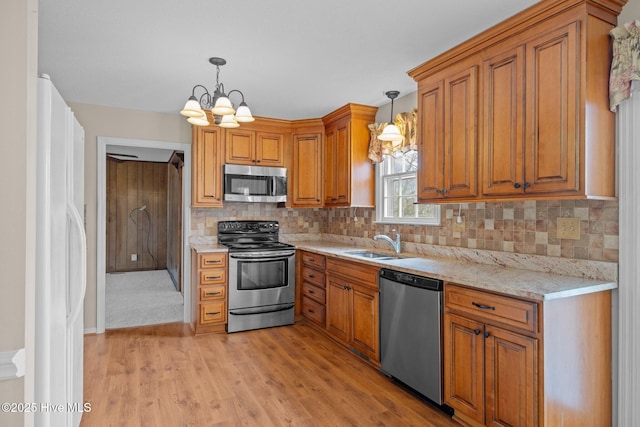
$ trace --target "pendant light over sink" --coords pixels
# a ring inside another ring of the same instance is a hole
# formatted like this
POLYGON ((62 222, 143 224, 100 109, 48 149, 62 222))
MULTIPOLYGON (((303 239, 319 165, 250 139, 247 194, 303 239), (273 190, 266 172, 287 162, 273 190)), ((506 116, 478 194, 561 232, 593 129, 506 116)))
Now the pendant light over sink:
POLYGON ((378 135, 378 139, 384 141, 391 141, 393 145, 397 145, 402 142, 404 138, 400 132, 398 128, 394 123, 393 108, 394 103, 394 99, 399 95, 399 91, 388 91, 384 93, 387 97, 391 99, 391 116, 389 124, 387 124, 383 130, 382 134, 378 135))
POLYGON ((216 66, 216 85, 212 96, 206 87, 199 84, 194 86, 191 95, 180 113, 187 117, 187 121, 193 125, 202 126, 208 126, 209 122, 203 107, 206 109, 211 109, 215 124, 221 127, 230 128, 239 127, 239 123, 244 122, 251 122, 255 120, 251 113, 249 108, 244 99, 244 94, 239 90, 233 89, 226 95, 223 84, 219 82, 219 78, 220 66, 225 65, 227 60, 217 57, 211 57, 208 62, 216 66), (228 97, 233 93, 239 93, 242 98, 237 111, 228 97), (195 94, 198 88, 205 91, 198 99, 195 94))

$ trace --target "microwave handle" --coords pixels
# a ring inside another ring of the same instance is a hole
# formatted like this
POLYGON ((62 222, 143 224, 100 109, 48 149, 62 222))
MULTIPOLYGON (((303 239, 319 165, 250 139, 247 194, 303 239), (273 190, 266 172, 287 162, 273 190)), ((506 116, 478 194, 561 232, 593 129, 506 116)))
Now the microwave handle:
POLYGON ((271 193, 272 196, 276 196, 277 188, 277 178, 276 176, 272 176, 271 178, 272 180, 271 185, 272 183, 271 193))

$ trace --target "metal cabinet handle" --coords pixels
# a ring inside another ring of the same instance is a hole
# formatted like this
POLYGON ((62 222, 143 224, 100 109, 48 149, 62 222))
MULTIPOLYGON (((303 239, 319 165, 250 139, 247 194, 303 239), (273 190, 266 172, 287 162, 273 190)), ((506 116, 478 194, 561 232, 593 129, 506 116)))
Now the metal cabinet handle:
POLYGON ((221 292, 217 291, 219 292, 205 292, 205 294, 206 296, 210 296, 221 295, 221 292))
POLYGON ((209 315, 217 315, 221 313, 222 312, 218 311, 216 312, 207 312, 204 314, 209 315))
POLYGON ((473 305, 481 309, 488 310, 495 310, 495 307, 479 303, 473 302, 472 301, 472 305, 473 305))
POLYGON ((311 290, 309 290, 308 293, 313 295, 314 293, 315 295, 315 292, 311 290))
POLYGON ((315 314, 315 311, 311 309, 308 309, 307 312, 311 314, 315 314))
POLYGON ((217 276, 205 276, 206 281, 207 280, 219 279, 223 276, 219 276, 219 275, 217 276))
POLYGON ((221 263, 221 260, 217 259, 213 259, 215 260, 205 260, 205 264, 216 264, 221 263))

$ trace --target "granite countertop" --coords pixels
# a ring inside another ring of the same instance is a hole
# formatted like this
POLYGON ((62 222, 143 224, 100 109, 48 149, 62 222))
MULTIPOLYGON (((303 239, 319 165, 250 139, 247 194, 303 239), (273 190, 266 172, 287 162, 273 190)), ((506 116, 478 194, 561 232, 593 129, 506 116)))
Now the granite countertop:
POLYGON ((617 282, 612 280, 598 280, 501 266, 484 264, 455 259, 432 257, 409 253, 401 253, 402 259, 378 260, 365 258, 344 252, 360 249, 396 255, 392 252, 378 249, 355 247, 334 242, 316 241, 299 241, 294 243, 296 248, 340 259, 353 261, 414 274, 436 278, 476 288, 539 301, 544 301, 613 289, 617 288, 617 282))
POLYGON ((228 248, 222 245, 214 244, 207 244, 204 243, 200 244, 191 244, 191 248, 197 252, 195 253, 205 253, 224 252, 228 252, 228 248))

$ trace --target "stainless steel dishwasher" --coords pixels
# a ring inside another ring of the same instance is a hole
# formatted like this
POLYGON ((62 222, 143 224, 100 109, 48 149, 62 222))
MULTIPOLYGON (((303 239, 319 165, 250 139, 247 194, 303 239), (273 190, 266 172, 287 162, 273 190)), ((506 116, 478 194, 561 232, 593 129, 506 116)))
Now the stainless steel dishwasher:
POLYGON ((387 269, 381 269, 379 275, 380 299, 380 316, 381 368, 384 373, 400 381, 439 405, 445 410, 450 409, 442 406, 441 318, 443 291, 443 281, 387 269))

